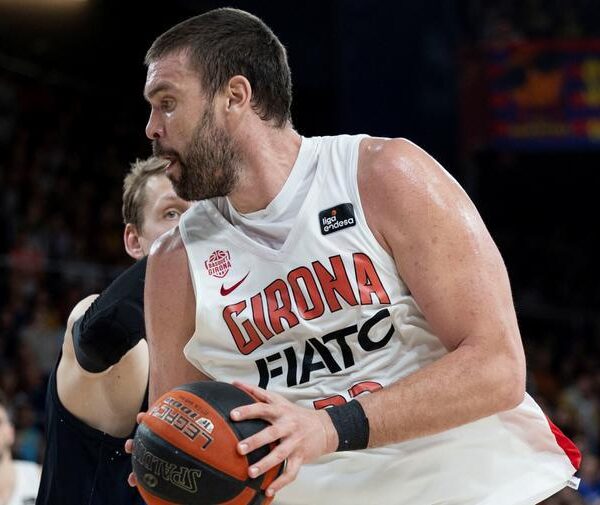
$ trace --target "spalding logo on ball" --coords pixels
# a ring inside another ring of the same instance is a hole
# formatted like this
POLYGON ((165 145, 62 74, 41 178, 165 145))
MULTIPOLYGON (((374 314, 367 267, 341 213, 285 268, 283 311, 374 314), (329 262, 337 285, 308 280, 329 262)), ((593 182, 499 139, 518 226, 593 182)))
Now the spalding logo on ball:
POLYGON ((268 505, 272 500, 263 493, 284 468, 283 464, 254 479, 248 478, 248 468, 268 454, 273 446, 260 448, 246 455, 240 455, 236 449, 238 442, 267 427, 267 423, 261 420, 231 421, 228 413, 236 407, 253 403, 255 399, 244 391, 227 383, 206 381, 181 386, 160 397, 144 416, 135 436, 132 460, 140 494, 149 505, 268 505))

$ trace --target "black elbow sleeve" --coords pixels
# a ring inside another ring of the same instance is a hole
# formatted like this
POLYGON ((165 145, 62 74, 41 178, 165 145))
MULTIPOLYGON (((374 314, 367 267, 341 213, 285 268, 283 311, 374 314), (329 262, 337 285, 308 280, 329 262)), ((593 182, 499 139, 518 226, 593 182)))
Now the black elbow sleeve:
POLYGON ((145 335, 143 300, 144 292, 144 282, 147 259, 144 258, 129 268, 113 281, 107 289, 95 300, 82 317, 77 320, 73 326, 73 341, 76 358, 81 367, 92 373, 99 373, 119 362, 122 357, 142 339, 145 335))

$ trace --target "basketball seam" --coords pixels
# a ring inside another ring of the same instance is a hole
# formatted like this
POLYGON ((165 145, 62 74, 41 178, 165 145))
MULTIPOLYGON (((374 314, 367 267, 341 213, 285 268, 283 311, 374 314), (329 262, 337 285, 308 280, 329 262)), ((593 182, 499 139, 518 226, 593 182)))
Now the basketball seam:
MULTIPOLYGON (((143 424, 139 426, 138 430, 142 430, 141 434, 152 435, 146 437, 153 444, 157 446, 163 446, 163 448, 182 455, 185 462, 191 463, 197 467, 203 472, 206 472, 218 478, 222 478, 240 488, 237 493, 232 496, 222 499, 225 501, 233 500, 247 486, 245 481, 242 481, 228 474, 189 454, 156 434, 147 426, 143 424)), ((168 501, 172 500, 172 498, 154 489, 149 489, 143 485, 143 481, 139 483, 148 492, 160 498, 168 501)), ((131 460, 135 460, 142 468, 146 468, 138 460, 135 455, 135 449, 131 460)))

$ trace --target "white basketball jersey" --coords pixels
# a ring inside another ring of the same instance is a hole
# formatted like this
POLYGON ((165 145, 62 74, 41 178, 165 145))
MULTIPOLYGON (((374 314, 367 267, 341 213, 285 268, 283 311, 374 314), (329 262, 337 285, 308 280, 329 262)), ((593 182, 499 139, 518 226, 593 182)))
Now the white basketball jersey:
MULTIPOLYGON (((319 408, 339 404, 389 385, 442 357, 447 352, 429 326, 397 271, 394 260, 378 243, 367 226, 357 187, 358 148, 362 135, 303 139, 298 159, 316 166, 313 182, 284 244, 278 251, 250 239, 223 217, 213 200, 201 201, 181 218, 180 227, 189 260, 196 297, 196 331, 184 350, 188 360, 210 378, 229 382, 237 380, 267 388, 306 408, 319 408)), ((469 504, 506 505, 535 503, 563 488, 576 470, 559 443, 544 414, 528 395, 519 407, 439 434, 379 448, 330 454, 302 467, 297 479, 278 494, 275 503, 285 505, 435 505, 469 504)), ((563 446, 572 453, 577 466, 578 451, 563 435, 563 446)))
POLYGON ((40 482, 40 478, 41 474, 39 465, 31 462, 14 460, 16 475, 16 479, 14 492, 7 502, 7 505, 34 505, 37 495, 40 482))

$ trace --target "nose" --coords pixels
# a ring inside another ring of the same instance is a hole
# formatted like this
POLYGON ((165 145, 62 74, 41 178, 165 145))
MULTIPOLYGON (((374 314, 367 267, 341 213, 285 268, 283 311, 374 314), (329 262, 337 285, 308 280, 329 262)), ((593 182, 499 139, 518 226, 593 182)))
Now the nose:
POLYGON ((158 114, 156 114, 154 110, 152 110, 145 129, 146 136, 151 140, 159 139, 164 137, 164 127, 161 122, 158 114))

